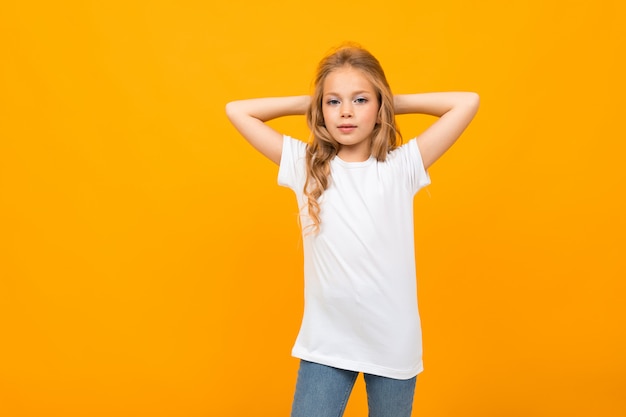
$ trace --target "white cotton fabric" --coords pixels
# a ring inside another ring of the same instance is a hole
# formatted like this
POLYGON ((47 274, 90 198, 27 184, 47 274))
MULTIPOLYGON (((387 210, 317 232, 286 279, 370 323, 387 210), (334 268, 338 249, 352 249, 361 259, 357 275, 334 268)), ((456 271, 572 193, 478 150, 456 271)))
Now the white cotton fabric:
MULTIPOLYGON (((378 162, 373 156, 363 162, 346 162, 337 157, 332 160, 330 185, 321 196, 321 227, 318 234, 303 233, 305 296, 303 320, 292 353, 294 357, 334 367, 397 379, 409 379, 423 371, 421 330, 417 299, 413 217, 413 199, 418 190, 431 182, 424 168, 417 141, 413 139, 390 153, 385 162, 378 162)), ((310 223, 303 190, 305 179, 305 143, 285 135, 278 177, 278 184, 291 188, 296 193, 303 230, 310 223)))

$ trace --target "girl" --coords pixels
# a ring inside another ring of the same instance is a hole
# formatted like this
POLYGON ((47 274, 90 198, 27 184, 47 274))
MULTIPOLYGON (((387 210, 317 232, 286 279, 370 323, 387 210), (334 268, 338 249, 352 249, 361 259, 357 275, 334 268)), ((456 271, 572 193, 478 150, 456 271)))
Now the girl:
POLYGON ((297 197, 303 234, 305 291, 305 305, 302 324, 291 354, 301 359, 291 417, 336 417, 342 415, 358 373, 364 373, 370 417, 403 417, 411 414, 416 377, 422 370, 421 333, 416 294, 413 224, 413 197, 418 190, 431 182, 427 170, 460 136, 477 111, 479 100, 475 93, 457 92, 393 95, 379 62, 367 51, 357 46, 343 46, 324 58, 319 64, 312 96, 274 97, 229 102, 226 107, 227 115, 234 126, 252 146, 279 166, 278 183, 292 189, 297 197), (305 115, 312 134, 310 144, 279 134, 264 122, 286 115, 305 115), (395 114, 428 114, 439 118, 416 138, 398 147, 400 135, 395 122, 395 114))

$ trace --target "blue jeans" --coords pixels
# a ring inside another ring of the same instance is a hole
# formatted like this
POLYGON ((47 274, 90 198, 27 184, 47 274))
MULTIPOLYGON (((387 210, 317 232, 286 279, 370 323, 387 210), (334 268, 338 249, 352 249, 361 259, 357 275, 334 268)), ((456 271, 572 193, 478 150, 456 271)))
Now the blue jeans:
MULTIPOLYGON (((291 417, 342 417, 354 384, 359 373, 301 360, 292 408, 291 417)), ((369 417, 410 417, 415 389, 416 377, 406 380, 393 379, 364 373, 368 401, 369 417)))

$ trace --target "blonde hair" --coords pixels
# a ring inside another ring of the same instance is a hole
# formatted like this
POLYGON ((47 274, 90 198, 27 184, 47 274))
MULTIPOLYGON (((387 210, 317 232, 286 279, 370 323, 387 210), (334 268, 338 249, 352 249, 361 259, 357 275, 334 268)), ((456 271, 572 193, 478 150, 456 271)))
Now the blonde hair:
POLYGON ((378 114, 379 123, 374 128, 371 138, 371 154, 379 161, 384 161, 391 150, 397 147, 401 136, 395 121, 394 98, 383 70, 379 62, 370 52, 355 44, 346 44, 334 50, 320 61, 314 81, 314 91, 312 95, 311 104, 306 115, 307 123, 311 133, 311 141, 307 144, 306 155, 306 179, 304 187, 304 194, 307 199, 308 213, 312 222, 310 226, 315 233, 320 229, 320 204, 319 199, 330 183, 330 162, 338 153, 341 144, 334 140, 326 128, 322 110, 324 81, 331 72, 341 68, 348 67, 360 70, 372 84, 377 94, 379 107, 378 114))

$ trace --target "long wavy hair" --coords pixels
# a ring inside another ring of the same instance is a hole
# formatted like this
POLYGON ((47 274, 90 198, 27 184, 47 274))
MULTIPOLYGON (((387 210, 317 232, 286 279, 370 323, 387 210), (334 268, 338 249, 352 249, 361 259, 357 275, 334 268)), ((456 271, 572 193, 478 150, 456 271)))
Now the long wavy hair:
POLYGON ((322 109, 323 101, 323 85, 328 75, 339 68, 350 67, 361 71, 372 84, 376 92, 379 106, 378 115, 378 121, 371 135, 371 154, 379 161, 384 161, 391 150, 397 147, 402 138, 395 121, 394 98, 383 70, 379 62, 370 52, 355 44, 346 44, 334 50, 320 61, 314 81, 314 89, 310 106, 306 115, 307 123, 311 133, 311 139, 307 145, 306 158, 306 179, 304 189, 304 194, 307 200, 308 213, 312 223, 308 227, 312 228, 312 233, 318 233, 320 226, 320 198, 331 182, 330 162, 337 154, 341 145, 332 137, 326 128, 322 109))

